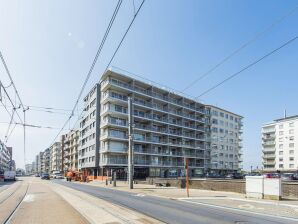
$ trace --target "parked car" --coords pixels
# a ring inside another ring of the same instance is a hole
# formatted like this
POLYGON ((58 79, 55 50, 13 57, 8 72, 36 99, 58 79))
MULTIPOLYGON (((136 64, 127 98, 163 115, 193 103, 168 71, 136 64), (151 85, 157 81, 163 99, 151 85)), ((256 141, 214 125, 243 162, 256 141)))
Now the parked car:
POLYGON ((296 179, 294 177, 294 174, 292 173, 284 173, 281 175, 281 179, 284 180, 288 181, 296 179))
POLYGON ((41 175, 41 179, 48 180, 50 179, 50 177, 48 173, 44 173, 41 175))
POLYGON ((59 173, 60 174, 56 174, 55 179, 64 179, 64 176, 63 175, 59 173))
POLYGON ((16 172, 14 171, 5 171, 4 174, 4 181, 11 180, 15 181, 16 179, 16 172))
POLYGON ((39 177, 41 176, 37 173, 36 172, 35 177, 39 177))
POLYGON ((262 175, 266 178, 280 178, 281 177, 280 173, 266 173, 262 175))
POLYGON ((224 178, 229 179, 242 179, 245 177, 241 174, 237 173, 231 173, 233 174, 229 174, 224 178))
POLYGON ((206 178, 224 178, 225 176, 219 174, 213 173, 207 173, 206 176, 206 178))
POLYGON ((61 175, 60 171, 53 171, 53 173, 51 175, 52 178, 55 179, 57 178, 57 174, 58 176, 61 175))

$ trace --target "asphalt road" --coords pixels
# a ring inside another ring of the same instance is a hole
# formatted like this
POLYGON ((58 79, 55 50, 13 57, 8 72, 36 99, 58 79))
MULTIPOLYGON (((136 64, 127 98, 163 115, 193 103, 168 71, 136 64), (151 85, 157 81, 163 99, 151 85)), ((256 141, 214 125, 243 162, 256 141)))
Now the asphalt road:
POLYGON ((166 223, 177 224, 202 224, 208 223, 212 224, 219 223, 233 223, 237 224, 248 223, 253 223, 264 224, 271 223, 278 224, 297 223, 297 221, 284 218, 271 217, 263 214, 254 214, 243 211, 238 211, 222 208, 217 208, 206 205, 193 204, 182 201, 173 200, 154 196, 146 196, 133 193, 99 187, 91 186, 58 180, 54 180, 54 182, 86 193, 115 204, 120 205, 152 217, 166 223))

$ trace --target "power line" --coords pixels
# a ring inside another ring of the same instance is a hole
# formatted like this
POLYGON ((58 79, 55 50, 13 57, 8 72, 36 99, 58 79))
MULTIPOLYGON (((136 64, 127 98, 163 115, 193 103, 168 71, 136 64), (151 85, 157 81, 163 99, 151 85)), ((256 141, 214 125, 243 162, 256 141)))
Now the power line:
MULTIPOLYGON (((126 36, 135 20, 135 19, 137 16, 145 1, 146 0, 143 0, 138 9, 134 15, 133 18, 130 23, 126 31, 122 37, 121 40, 118 45, 109 62, 107 66, 106 67, 105 72, 110 66, 110 65, 118 51, 122 44, 126 36)), ((85 110, 82 110, 72 129, 74 129, 74 128, 78 122, 84 111, 85 110)))
POLYGON ((192 82, 181 91, 183 92, 187 90, 191 87, 195 85, 196 83, 202 79, 207 76, 223 64, 234 56, 242 50, 250 45, 266 33, 273 29, 276 25, 280 23, 295 12, 297 11, 298 7, 298 5, 295 6, 295 7, 282 16, 276 20, 269 26, 260 32, 259 32, 251 39, 246 42, 227 56, 222 60, 205 73, 203 74, 192 82))
POLYGON ((231 75, 222 81, 205 91, 195 98, 200 98, 201 96, 206 95, 206 94, 220 86, 231 79, 235 77, 244 71, 255 65, 264 59, 275 53, 286 46, 292 43, 296 40, 298 39, 298 36, 295 36, 295 37, 289 40, 283 44, 279 47, 275 49, 263 56, 257 60, 251 63, 243 68, 239 71, 231 75))
POLYGON ((73 116, 76 108, 82 95, 88 81, 94 68, 100 54, 107 38, 115 19, 117 15, 119 10, 122 3, 122 0, 119 0, 116 6, 105 33, 100 45, 98 49, 94 59, 88 73, 86 78, 81 89, 77 98, 75 102, 75 104, 71 112, 69 117, 63 125, 62 127, 55 137, 53 141, 53 144, 57 138, 66 126, 70 120, 73 116))
POLYGON ((134 16, 126 31, 123 36, 116 49, 106 68, 105 71, 108 69, 115 56, 116 55, 124 40, 131 27, 135 20, 135 19, 137 16, 145 1, 146 0, 143 0, 138 9, 134 15, 134 16))
MULTIPOLYGON (((28 127, 36 128, 51 129, 60 129, 59 127, 45 126, 30 124, 26 123, 25 126, 28 127)), ((23 126, 24 124, 16 122, 12 122, 12 124, 17 125, 21 125, 23 126)), ((0 124, 8 124, 11 122, 0 122, 0 124)), ((67 130, 69 129, 65 129, 63 130, 67 130)))

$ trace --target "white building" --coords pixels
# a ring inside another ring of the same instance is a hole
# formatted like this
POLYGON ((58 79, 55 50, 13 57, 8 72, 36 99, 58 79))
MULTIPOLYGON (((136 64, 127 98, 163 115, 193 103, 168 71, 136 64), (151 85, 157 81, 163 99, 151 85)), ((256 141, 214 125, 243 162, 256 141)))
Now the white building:
POLYGON ((295 116, 287 117, 280 119, 274 120, 273 122, 266 124, 262 127, 262 142, 263 162, 264 170, 285 171, 296 171, 298 168, 298 115, 295 116))
POLYGON ((238 171, 241 167, 241 136, 242 117, 238 115, 213 106, 207 106, 202 103, 170 90, 109 70, 102 75, 100 83, 94 86, 84 99, 84 114, 80 122, 80 135, 78 155, 78 168, 82 171, 86 170, 90 176, 100 176, 105 175, 112 170, 117 170, 119 177, 124 177, 127 169, 128 131, 128 97, 133 98, 134 156, 134 168, 135 176, 142 178, 149 176, 164 177, 175 177, 184 175, 184 157, 189 159, 190 176, 198 176, 212 168, 216 171, 233 172, 238 171), (227 143, 218 144, 218 149, 223 145, 224 149, 218 151, 218 158, 210 158, 210 136, 219 141, 222 137, 227 143), (208 112, 209 110, 218 112, 218 125, 207 123, 217 118, 208 112), (223 135, 221 131, 221 119, 228 127, 223 126, 223 135), (215 131, 217 125, 218 133, 212 133, 212 127, 215 131), (225 117, 220 118, 222 112, 225 117))
POLYGON ((61 147, 61 143, 59 142, 55 142, 50 148, 50 172, 57 171, 62 171, 62 158, 61 147))
POLYGON ((243 117, 234 113, 228 111, 221 108, 210 105, 206 105, 207 116, 208 132, 208 138, 210 145, 206 145, 206 166, 213 172, 223 174, 240 171, 242 168, 242 160, 243 162, 242 153, 242 121, 243 117))

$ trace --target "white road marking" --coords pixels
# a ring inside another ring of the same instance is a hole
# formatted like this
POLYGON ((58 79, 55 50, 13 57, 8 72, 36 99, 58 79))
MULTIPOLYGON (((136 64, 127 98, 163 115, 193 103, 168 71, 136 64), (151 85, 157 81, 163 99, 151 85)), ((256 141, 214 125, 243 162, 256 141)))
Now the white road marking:
POLYGON ((145 195, 140 193, 132 196, 140 197, 144 197, 145 195))
POLYGON ((25 202, 29 203, 34 201, 35 196, 32 194, 28 194, 28 196, 27 194, 23 200, 25 202))
POLYGON ((237 208, 233 208, 221 206, 215 205, 204 203, 191 201, 185 200, 179 200, 181 201, 189 203, 201 205, 210 207, 223 209, 228 210, 237 211, 239 212, 252 214, 261 216, 265 216, 273 218, 282 219, 293 221, 298 221, 298 218, 294 218, 282 216, 271 215, 269 214, 262 213, 250 211, 237 208))

